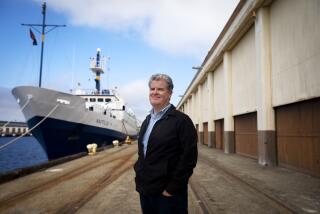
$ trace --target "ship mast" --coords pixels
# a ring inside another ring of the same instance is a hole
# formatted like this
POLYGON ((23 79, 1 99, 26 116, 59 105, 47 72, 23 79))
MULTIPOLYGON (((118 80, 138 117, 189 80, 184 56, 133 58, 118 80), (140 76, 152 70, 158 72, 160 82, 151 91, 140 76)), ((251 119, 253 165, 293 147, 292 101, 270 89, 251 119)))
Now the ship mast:
POLYGON ((103 74, 105 69, 105 58, 100 56, 101 49, 99 48, 97 48, 96 58, 90 58, 90 68, 92 72, 96 74, 95 80, 96 84, 96 94, 100 94, 100 74, 103 74))
POLYGON ((41 46, 41 50, 40 67, 39 84, 39 88, 41 88, 42 78, 42 72, 43 58, 44 42, 45 34, 49 33, 49 32, 58 27, 66 27, 66 25, 58 25, 48 24, 50 25, 45 24, 46 14, 46 2, 43 2, 42 6, 42 10, 43 20, 42 24, 20 24, 24 26, 29 26, 36 30, 36 31, 40 33, 40 31, 36 28, 35 27, 37 26, 42 28, 41 36, 42 34, 41 41, 42 39, 41 46), (46 27, 52 27, 47 31, 46 32, 46 27))

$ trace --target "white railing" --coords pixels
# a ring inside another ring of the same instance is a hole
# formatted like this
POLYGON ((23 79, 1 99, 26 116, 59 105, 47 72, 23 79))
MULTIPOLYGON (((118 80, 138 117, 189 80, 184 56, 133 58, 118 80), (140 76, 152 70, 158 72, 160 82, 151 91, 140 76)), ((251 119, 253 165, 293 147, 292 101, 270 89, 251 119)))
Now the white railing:
POLYGON ((101 57, 100 60, 99 65, 97 65, 97 61, 96 58, 90 58, 90 69, 93 70, 101 70, 103 72, 105 69, 106 62, 106 58, 105 57, 101 57))

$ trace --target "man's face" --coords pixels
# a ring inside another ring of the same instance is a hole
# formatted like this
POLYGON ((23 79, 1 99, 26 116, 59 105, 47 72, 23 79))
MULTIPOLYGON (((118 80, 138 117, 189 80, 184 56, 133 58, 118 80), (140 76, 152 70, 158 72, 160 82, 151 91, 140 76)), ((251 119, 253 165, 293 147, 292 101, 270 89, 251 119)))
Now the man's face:
POLYGON ((156 110, 160 110, 165 107, 169 103, 171 96, 172 92, 168 90, 168 86, 165 80, 155 80, 151 82, 150 86, 149 97, 150 103, 156 110))

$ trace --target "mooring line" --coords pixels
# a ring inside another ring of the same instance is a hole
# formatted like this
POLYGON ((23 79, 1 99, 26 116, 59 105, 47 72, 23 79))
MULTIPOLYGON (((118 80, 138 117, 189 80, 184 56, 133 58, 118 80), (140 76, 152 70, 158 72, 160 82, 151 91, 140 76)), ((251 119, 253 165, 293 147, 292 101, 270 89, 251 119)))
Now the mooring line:
POLYGON ((60 103, 57 103, 55 107, 40 121, 33 127, 27 131, 27 132, 20 136, 16 138, 1 146, 0 147, 0 151, 9 145, 15 142, 19 139, 30 133, 31 131, 37 127, 42 123, 56 110, 60 103))

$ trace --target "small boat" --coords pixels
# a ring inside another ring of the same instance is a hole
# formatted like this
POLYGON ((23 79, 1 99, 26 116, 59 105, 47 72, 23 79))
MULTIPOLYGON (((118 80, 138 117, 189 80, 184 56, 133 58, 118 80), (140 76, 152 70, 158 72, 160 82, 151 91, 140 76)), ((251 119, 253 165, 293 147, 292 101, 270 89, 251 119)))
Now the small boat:
POLYGON ((29 129, 41 145, 46 152, 49 159, 54 159, 86 151, 88 144, 96 144, 101 147, 111 144, 115 140, 124 141, 128 136, 133 139, 137 137, 138 133, 138 125, 137 120, 133 112, 115 91, 106 89, 100 90, 100 75, 104 73, 105 60, 100 57, 101 50, 97 49, 96 57, 91 58, 90 68, 92 72, 96 74, 95 80, 96 84, 95 90, 89 91, 78 89, 72 94, 49 89, 31 86, 23 86, 15 87, 12 92, 20 106, 27 122, 29 129))

